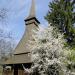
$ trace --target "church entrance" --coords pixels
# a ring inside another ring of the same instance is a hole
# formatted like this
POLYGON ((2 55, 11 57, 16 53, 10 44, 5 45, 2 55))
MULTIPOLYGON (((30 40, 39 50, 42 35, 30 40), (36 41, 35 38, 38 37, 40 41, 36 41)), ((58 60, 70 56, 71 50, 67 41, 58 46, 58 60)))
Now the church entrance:
POLYGON ((14 65, 14 75, 18 75, 18 65, 14 65))
POLYGON ((22 64, 17 64, 15 65, 14 66, 14 74, 12 75, 27 75, 24 70, 22 64))
POLYGON ((14 75, 18 75, 18 70, 14 70, 14 75))
POLYGON ((25 70, 19 69, 18 70, 14 70, 14 75, 28 75, 23 71, 25 70))

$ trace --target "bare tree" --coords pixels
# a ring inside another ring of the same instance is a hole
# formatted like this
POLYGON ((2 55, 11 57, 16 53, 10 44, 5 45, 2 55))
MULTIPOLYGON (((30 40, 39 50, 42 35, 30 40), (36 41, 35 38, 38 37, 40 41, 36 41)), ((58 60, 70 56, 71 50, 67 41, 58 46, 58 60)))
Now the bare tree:
MULTIPOLYGON (((6 60, 9 53, 9 55, 12 55, 13 45, 13 43, 11 42, 13 39, 11 32, 5 32, 5 31, 2 27, 2 30, 0 27, 0 60, 3 61, 1 60, 6 60)), ((7 9, 3 8, 1 9, 0 10, 0 26, 6 25, 7 23, 7 21, 6 21, 8 18, 8 13, 7 9)))
POLYGON ((7 15, 8 12, 6 8, 2 8, 1 10, 0 8, 0 22, 4 22, 3 23, 7 20, 8 15, 7 17, 8 13, 7 15))

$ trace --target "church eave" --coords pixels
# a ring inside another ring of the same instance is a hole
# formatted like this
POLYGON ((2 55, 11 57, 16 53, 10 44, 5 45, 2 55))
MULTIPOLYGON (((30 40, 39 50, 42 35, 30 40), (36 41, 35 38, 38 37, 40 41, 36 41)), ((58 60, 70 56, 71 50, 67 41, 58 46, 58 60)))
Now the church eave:
POLYGON ((34 20, 39 24, 41 23, 38 21, 36 17, 32 17, 30 18, 25 19, 25 22, 32 20, 34 20))

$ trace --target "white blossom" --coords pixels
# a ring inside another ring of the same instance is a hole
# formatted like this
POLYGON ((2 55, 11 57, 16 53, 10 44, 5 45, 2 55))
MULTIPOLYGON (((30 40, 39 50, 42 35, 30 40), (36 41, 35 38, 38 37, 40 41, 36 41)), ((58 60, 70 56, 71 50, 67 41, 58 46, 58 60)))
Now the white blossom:
POLYGON ((74 74, 70 74, 73 72, 67 70, 67 64, 69 64, 72 62, 67 59, 67 58, 71 51, 70 51, 68 47, 66 47, 68 48, 64 47, 64 43, 66 42, 63 37, 63 34, 62 34, 57 31, 58 30, 54 28, 50 25, 49 24, 48 28, 47 28, 44 29, 40 27, 36 30, 38 31, 34 31, 33 40, 30 41, 30 45, 29 46, 32 52, 32 58, 33 64, 31 70, 32 68, 33 72, 35 72, 36 68, 39 74, 40 75, 61 75, 62 72, 62 75, 75 75, 75 72, 74 74))

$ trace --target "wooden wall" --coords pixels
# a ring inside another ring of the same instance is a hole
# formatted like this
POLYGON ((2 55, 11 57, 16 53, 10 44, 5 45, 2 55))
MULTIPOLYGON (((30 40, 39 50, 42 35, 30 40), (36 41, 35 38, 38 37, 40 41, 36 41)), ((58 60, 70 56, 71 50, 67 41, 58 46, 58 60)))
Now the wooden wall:
POLYGON ((18 75, 25 75, 23 70, 18 70, 18 75))
MULTIPOLYGON (((11 70, 11 71, 3 71, 3 74, 2 75, 14 75, 14 70, 11 70)), ((24 70, 18 70, 18 71, 15 71, 16 73, 15 74, 17 75, 18 74, 18 75, 29 75, 28 74, 24 72, 24 70), (18 72, 18 73, 17 73, 18 72)))
POLYGON ((14 70, 13 72, 13 70, 9 71, 4 70, 2 75, 13 75, 14 70))

